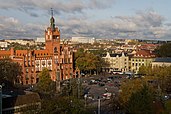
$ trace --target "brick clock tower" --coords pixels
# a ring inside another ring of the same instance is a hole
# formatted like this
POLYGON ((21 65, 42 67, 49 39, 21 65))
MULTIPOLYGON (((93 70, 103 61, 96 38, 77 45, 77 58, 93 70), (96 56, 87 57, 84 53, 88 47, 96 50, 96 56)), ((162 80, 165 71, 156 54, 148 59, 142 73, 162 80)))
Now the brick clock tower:
POLYGON ((45 30, 45 40, 46 44, 45 42, 46 50, 48 50, 50 54, 50 55, 52 58, 52 71, 55 71, 53 72, 52 73, 53 78, 52 76, 52 78, 56 80, 60 80, 60 57, 61 53, 60 44, 60 32, 59 28, 55 26, 55 20, 53 16, 53 10, 51 9, 50 27, 47 28, 47 30, 45 30))

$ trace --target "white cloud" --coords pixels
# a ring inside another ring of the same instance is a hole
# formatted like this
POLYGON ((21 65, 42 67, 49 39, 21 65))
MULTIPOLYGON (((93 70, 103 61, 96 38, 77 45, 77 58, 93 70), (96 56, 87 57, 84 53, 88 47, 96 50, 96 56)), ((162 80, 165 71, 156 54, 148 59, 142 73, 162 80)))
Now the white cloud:
MULTIPOLYGON (((1 0, 0 9, 11 10, 18 10, 26 13, 34 17, 39 17, 40 15, 35 11, 40 10, 44 12, 49 11, 51 7, 53 8, 55 13, 59 15, 61 14, 64 15, 65 19, 58 18, 56 25, 60 27, 62 36, 64 38, 70 38, 73 36, 89 36, 99 38, 134 38, 138 39, 153 38, 162 38, 171 36, 170 32, 169 24, 164 26, 165 18, 154 11, 141 11, 137 12, 134 16, 118 16, 108 19, 99 20, 91 21, 88 19, 88 15, 85 15, 85 10, 90 9, 103 9, 108 8, 115 4, 115 0, 108 0, 104 1, 94 0, 65 0, 61 1, 49 0, 16 0, 18 1, 12 0, 7 0, 4 2, 1 0), (80 14, 78 18, 76 14, 80 14)), ((0 38, 34 38, 38 36, 44 36, 44 30, 48 26, 42 25, 39 23, 33 23, 23 24, 17 19, 13 17, 4 17, 0 16, 0 38)), ((48 25, 49 21, 45 24, 48 25)))
POLYGON ((150 11, 146 12, 139 12, 137 13, 133 16, 118 16, 111 19, 107 19, 94 21, 93 22, 86 20, 81 20, 81 21, 78 19, 70 20, 66 22, 62 22, 60 25, 63 32, 64 30, 64 35, 62 35, 67 37, 76 36, 90 36, 99 38, 119 38, 117 37, 124 38, 128 38, 145 39, 152 38, 150 39, 158 38, 162 38, 167 32, 168 34, 168 26, 163 26, 165 19, 154 11, 150 11))
POLYGON ((108 8, 113 5, 115 0, 107 0, 103 1, 91 0, 68 0, 59 1, 51 0, 17 0, 5 0, 5 2, 1 0, 0 1, 0 9, 13 10, 19 10, 29 14, 31 16, 35 16, 37 17, 39 15, 34 12, 36 9, 45 10, 47 11, 51 9, 49 8, 53 8, 55 13, 60 14, 64 12, 67 13, 83 13, 83 10, 90 9, 103 9, 108 8))
POLYGON ((13 38, 11 39, 18 38, 35 38, 37 36, 43 36, 43 31, 45 27, 41 25, 31 24, 27 23, 29 24, 23 24, 18 21, 20 20, 18 20, 13 17, 5 17, 1 16, 0 19, 0 38, 11 38, 9 39, 13 38))

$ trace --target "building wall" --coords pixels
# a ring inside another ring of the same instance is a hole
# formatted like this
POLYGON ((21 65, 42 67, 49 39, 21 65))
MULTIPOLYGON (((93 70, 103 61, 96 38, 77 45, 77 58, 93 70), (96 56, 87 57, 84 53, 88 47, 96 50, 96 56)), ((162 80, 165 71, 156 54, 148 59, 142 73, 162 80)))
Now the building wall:
POLYGON ((129 71, 129 57, 124 55, 124 54, 123 52, 121 56, 117 55, 114 57, 113 57, 109 55, 111 54, 107 53, 106 57, 103 57, 105 60, 106 61, 108 62, 110 66, 109 67, 110 71, 109 69, 109 72, 114 71, 119 71, 124 72, 125 71, 129 71))
POLYGON ((167 66, 171 66, 171 62, 152 62, 152 68, 158 66, 162 66, 160 67, 167 66))
POLYGON ((93 43, 97 40, 95 38, 91 37, 72 37, 72 42, 75 43, 93 43))
POLYGON ((150 66, 151 65, 153 60, 154 60, 154 58, 140 57, 133 57, 130 59, 131 67, 131 71, 135 73, 138 73, 140 67, 143 66, 150 66))

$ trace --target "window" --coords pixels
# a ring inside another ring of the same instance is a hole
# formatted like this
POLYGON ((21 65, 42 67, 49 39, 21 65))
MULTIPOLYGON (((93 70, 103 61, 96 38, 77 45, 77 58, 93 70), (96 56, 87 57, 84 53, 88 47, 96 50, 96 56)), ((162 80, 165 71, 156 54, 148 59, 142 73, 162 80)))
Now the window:
POLYGON ((54 53, 57 53, 57 47, 54 48, 54 53))
POLYGON ((39 61, 36 61, 36 65, 38 68, 39 64, 39 61))
POLYGON ((42 65, 45 66, 45 61, 42 61, 42 65))
POLYGON ((34 71, 33 67, 31 71, 34 72, 34 71))
POLYGON ((51 61, 48 61, 48 65, 50 66, 51 65, 51 61))
POLYGON ((30 72, 29 71, 26 67, 26 73, 30 72))
POLYGON ((33 67, 34 66, 34 62, 32 62, 33 67))

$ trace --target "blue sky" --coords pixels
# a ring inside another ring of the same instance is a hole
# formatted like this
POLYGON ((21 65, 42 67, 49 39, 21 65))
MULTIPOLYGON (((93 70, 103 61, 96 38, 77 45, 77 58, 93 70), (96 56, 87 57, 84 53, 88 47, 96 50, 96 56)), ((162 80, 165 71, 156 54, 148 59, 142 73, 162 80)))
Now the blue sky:
POLYGON ((54 10, 54 16, 56 21, 56 25, 61 29, 61 34, 62 38, 70 38, 76 36, 80 36, 100 38, 110 38, 114 39, 116 38, 139 39, 148 39, 167 40, 171 40, 171 15, 169 11, 171 11, 171 0, 108 0, 28 0, 0 0, 0 38, 3 39, 31 38, 32 39, 39 37, 44 37, 44 30, 49 26, 50 10, 52 7, 54 10))

